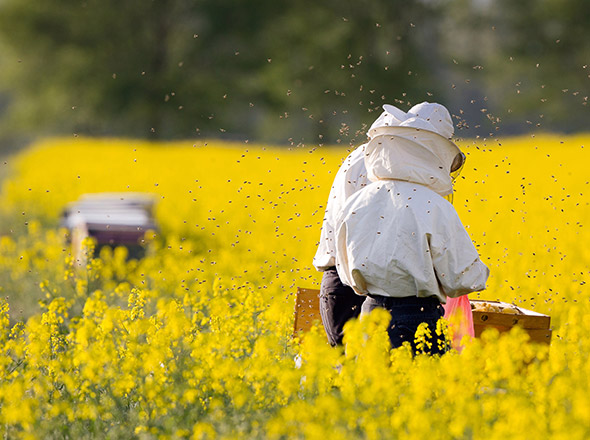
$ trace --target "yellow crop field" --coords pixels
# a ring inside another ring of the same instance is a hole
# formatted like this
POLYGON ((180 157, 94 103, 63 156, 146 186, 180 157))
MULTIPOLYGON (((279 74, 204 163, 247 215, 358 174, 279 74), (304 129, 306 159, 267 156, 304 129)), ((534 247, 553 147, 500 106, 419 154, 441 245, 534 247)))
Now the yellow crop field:
POLYGON ((461 353, 452 351, 440 357, 412 356, 407 349, 390 350, 385 328, 388 318, 379 312, 347 325, 344 350, 328 346, 320 327, 300 341, 292 339, 294 296, 297 287, 318 287, 320 274, 311 266, 331 181, 348 150, 344 147, 280 147, 212 141, 156 143, 130 140, 72 138, 41 141, 6 162, 0 195, 0 431, 5 438, 280 439, 489 439, 522 438, 585 439, 590 437, 590 255, 588 245, 590 136, 537 135, 519 138, 466 140, 460 143, 468 158, 457 184, 454 205, 491 274, 487 290, 472 297, 505 301, 551 316, 552 338, 550 346, 527 343, 527 335, 518 328, 503 337, 491 331, 469 343, 461 353), (146 257, 138 261, 126 259, 125 248, 107 249, 78 268, 58 219, 64 207, 84 193, 105 192, 150 192, 157 200, 155 216, 161 230, 145 234, 146 257))

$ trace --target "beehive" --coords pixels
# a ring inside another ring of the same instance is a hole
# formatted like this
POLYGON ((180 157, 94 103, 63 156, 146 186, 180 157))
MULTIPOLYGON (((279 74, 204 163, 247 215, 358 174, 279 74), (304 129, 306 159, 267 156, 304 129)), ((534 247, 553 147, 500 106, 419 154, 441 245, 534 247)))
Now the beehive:
POLYGON ((479 337, 484 330, 491 327, 495 328, 501 332, 506 332, 518 325, 524 329, 529 335, 532 342, 546 343, 550 343, 552 331, 550 328, 550 316, 542 314, 506 303, 498 301, 476 300, 471 300, 472 308, 477 308, 484 304, 489 304, 498 309, 516 310, 519 313, 503 313, 499 311, 489 310, 481 311, 474 309, 473 312, 474 332, 476 337, 479 337))
POLYGON ((298 288, 297 292, 295 309, 294 330, 294 336, 309 331, 313 324, 318 322, 321 323, 321 318, 319 308, 319 289, 312 289, 298 288))

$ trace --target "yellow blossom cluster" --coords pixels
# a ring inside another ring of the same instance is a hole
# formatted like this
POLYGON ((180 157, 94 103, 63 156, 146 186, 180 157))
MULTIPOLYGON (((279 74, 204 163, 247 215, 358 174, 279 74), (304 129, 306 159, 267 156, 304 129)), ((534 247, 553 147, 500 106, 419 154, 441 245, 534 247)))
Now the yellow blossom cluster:
MULTIPOLYGON (((295 288, 317 287, 321 276, 311 267, 331 181, 347 152, 346 148, 284 148, 220 142, 147 143, 142 141, 74 138, 41 141, 7 162, 10 168, 0 191, 0 434, 5 438, 286 439, 390 439, 551 438, 584 439, 590 437, 590 252, 586 246, 590 182, 584 165, 590 160, 590 136, 544 136, 461 142, 468 161, 457 183, 454 205, 492 275, 487 290, 472 297, 506 302, 551 315, 553 332, 551 346, 527 343, 527 334, 519 328, 503 336, 491 330, 466 345, 460 354, 452 350, 440 357, 413 354, 405 347, 390 351, 386 332, 387 314, 379 310, 346 326, 345 349, 330 348, 319 325, 301 339, 292 337, 295 288), (90 242, 85 243, 88 260, 77 266, 65 230, 59 228, 59 217, 66 204, 88 192, 149 192, 157 198, 155 217, 160 229, 145 234, 146 255, 140 260, 129 259, 125 248, 104 248, 95 256, 90 242)), ((417 346, 428 349, 428 335, 441 329, 421 329, 417 346)))

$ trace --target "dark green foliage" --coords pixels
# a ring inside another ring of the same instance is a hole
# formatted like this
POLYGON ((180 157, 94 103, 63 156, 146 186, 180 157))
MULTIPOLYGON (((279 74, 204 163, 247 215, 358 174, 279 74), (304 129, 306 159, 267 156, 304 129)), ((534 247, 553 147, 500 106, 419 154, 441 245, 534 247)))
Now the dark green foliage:
POLYGON ((444 101, 457 116, 458 127, 475 129, 464 134, 487 132, 493 128, 522 131, 525 119, 549 129, 573 130, 583 128, 587 116, 589 37, 590 3, 579 0, 478 0, 370 1, 366 0, 284 1, 205 0, 195 1, 167 0, 3 0, 0 4, 0 127, 4 136, 60 134, 114 135, 153 138, 184 138, 208 136, 290 143, 357 142, 384 102, 397 104, 404 109, 422 100, 444 101))
POLYGON ((355 129, 374 117, 366 113, 393 99, 423 99, 428 84, 422 52, 416 50, 418 33, 412 28, 427 18, 427 7, 419 3, 411 7, 401 0, 376 4, 366 1, 291 2, 206 0, 195 2, 172 0, 83 1, 63 0, 5 0, 0 6, 0 36, 9 50, 2 60, 2 84, 10 101, 5 116, 16 130, 31 129, 50 132, 139 136, 190 137, 200 134, 259 138, 279 142, 314 142, 333 141, 348 133, 347 123, 354 122, 355 129))

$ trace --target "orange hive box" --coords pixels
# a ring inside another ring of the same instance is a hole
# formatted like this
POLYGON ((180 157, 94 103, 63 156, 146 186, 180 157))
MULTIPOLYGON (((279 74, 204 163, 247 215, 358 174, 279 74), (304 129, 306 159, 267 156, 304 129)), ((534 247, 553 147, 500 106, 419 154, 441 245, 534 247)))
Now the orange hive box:
POLYGON ((529 334, 531 342, 550 343, 552 331, 550 328, 550 316, 542 314, 506 303, 497 301, 479 300, 470 300, 472 308, 475 336, 479 337, 484 330, 491 327, 495 328, 501 332, 507 332, 513 327, 519 325, 529 334))
POLYGON ((294 330, 294 336, 309 331, 313 324, 317 322, 321 322, 321 318, 319 310, 319 289, 312 289, 298 288, 297 292, 295 309, 294 330))

